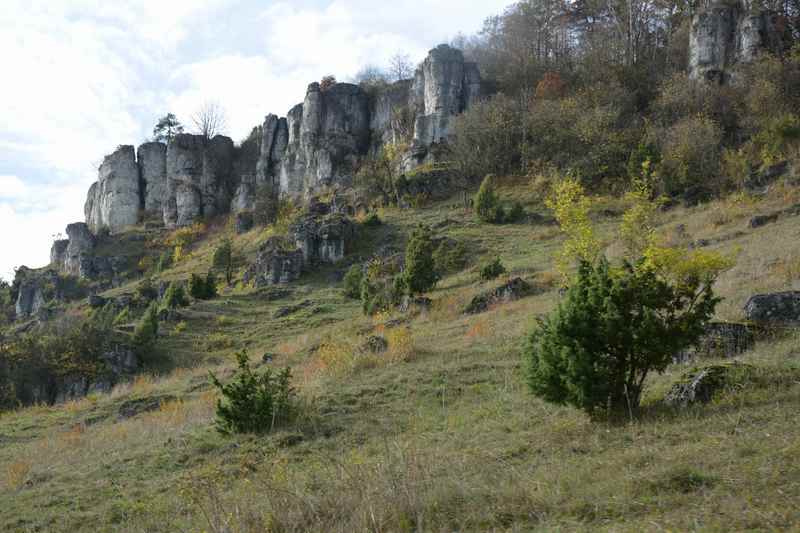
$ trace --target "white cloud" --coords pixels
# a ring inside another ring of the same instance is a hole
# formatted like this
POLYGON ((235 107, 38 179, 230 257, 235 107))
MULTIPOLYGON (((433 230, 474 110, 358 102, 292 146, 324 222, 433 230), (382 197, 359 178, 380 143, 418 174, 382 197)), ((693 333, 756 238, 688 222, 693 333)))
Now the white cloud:
POLYGON ((23 196, 27 190, 27 187, 19 177, 11 175, 0 175, 0 199, 11 199, 23 196))
POLYGON ((86 190, 82 186, 76 185, 49 184, 35 187, 25 186, 16 197, 9 199, 0 194, 0 234, 0 248, 3 252, 0 256, 0 277, 10 280, 13 276, 13 269, 23 264, 34 267, 46 265, 49 261, 50 246, 55 237, 63 232, 68 222, 82 219, 82 208, 86 190))

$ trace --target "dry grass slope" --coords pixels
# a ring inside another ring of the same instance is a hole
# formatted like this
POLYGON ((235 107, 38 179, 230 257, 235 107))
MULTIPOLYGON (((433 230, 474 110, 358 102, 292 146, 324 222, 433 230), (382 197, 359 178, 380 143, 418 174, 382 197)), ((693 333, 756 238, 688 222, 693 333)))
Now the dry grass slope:
MULTIPOLYGON (((760 385, 724 394, 709 405, 678 413, 662 408, 656 401, 685 368, 675 367, 652 379, 641 418, 627 424, 594 423, 573 409, 546 404, 530 396, 522 379, 520 346, 538 316, 550 310, 557 299, 551 258, 561 239, 552 226, 525 224, 502 226, 479 225, 471 215, 444 203, 413 211, 384 210, 384 226, 369 230, 356 254, 366 258, 374 242, 401 244, 411 225, 423 220, 445 235, 465 242, 474 259, 466 271, 446 277, 431 295, 435 303, 429 311, 365 318, 357 302, 344 299, 330 268, 302 278, 284 298, 273 300, 274 292, 239 288, 185 310, 182 325, 169 331, 162 341, 173 372, 120 386, 111 394, 52 407, 34 407, 0 416, 0 529, 7 531, 509 531, 792 530, 800 525, 800 383, 792 379, 761 380, 760 385), (264 352, 274 354, 274 365, 293 365, 303 413, 296 426, 267 436, 222 437, 213 430, 215 393, 206 380, 209 369, 222 376, 232 371, 234 352, 245 347, 258 365, 264 352), (471 297, 492 284, 478 283, 478 264, 499 255, 512 275, 531 279, 547 291, 472 317, 461 313, 471 297), (387 355, 358 356, 358 347, 374 332, 390 340, 387 355), (307 300, 313 304, 277 319, 275 310, 307 300)), ((795 216, 755 230, 746 227, 749 215, 772 212, 800 201, 799 189, 779 186, 762 199, 738 197, 691 209, 678 209, 665 213, 662 230, 676 239, 708 240, 713 248, 738 251, 737 267, 721 276, 717 289, 726 299, 719 309, 720 319, 740 320, 742 303, 753 293, 793 287, 800 275, 795 216)), ((800 367, 800 335, 788 331, 740 357, 780 375, 800 367)), ((208 267, 214 247, 228 233, 225 227, 213 228, 166 277, 179 278, 208 267)), ((611 238, 621 206, 615 199, 600 199, 596 215, 612 256, 618 247, 611 238)), ((251 258, 262 235, 255 231, 233 240, 237 253, 251 258)), ((516 184, 512 194, 530 210, 543 212, 534 189, 516 184)))

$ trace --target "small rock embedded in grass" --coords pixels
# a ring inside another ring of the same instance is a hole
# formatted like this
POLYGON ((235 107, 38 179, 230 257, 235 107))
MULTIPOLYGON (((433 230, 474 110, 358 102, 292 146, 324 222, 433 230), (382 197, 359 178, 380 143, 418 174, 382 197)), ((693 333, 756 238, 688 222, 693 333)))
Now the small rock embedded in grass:
POLYGON ((387 351, 388 347, 388 341, 382 336, 373 335, 368 337, 362 345, 361 350, 366 353, 377 354, 383 353, 387 351))
POLYGON ((520 278, 514 278, 492 290, 475 296, 465 310, 465 314, 476 314, 484 312, 488 310, 490 306, 499 303, 506 303, 520 299, 533 293, 533 287, 528 283, 520 278))
POLYGON ((305 300, 297 305, 282 307, 275 311, 273 318, 283 318, 312 305, 312 302, 309 300, 305 300))
POLYGON ((716 393, 730 387, 742 384, 752 378, 756 371, 756 367, 741 363, 716 365, 700 368, 695 368, 684 374, 677 383, 673 385, 664 397, 664 403, 674 407, 686 407, 694 404, 710 402, 716 393))
POLYGON ((172 395, 160 395, 158 396, 128 400, 122 403, 118 409, 118 419, 122 420, 134 417, 142 413, 158 410, 162 404, 175 401, 176 397, 172 395))

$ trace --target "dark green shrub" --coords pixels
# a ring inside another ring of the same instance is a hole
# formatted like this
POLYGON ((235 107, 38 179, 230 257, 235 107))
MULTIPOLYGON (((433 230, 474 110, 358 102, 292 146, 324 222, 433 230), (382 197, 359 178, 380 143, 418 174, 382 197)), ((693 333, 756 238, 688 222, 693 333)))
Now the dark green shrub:
POLYGON ((189 303, 182 284, 175 282, 171 282, 164 296, 163 304, 166 309, 175 309, 179 307, 186 307, 189 303))
POLYGON ((216 285, 217 281, 213 271, 209 271, 205 278, 193 273, 190 278, 189 283, 189 293, 193 299, 208 300, 214 298, 217 294, 216 285))
POLYGON ((363 269, 361 265, 352 265, 345 275, 343 280, 345 296, 352 299, 358 299, 361 295, 361 288, 363 277, 363 269))
POLYGON ((225 239, 215 250, 213 257, 213 268, 223 273, 228 284, 231 284, 233 277, 233 253, 232 244, 229 239, 225 239))
POLYGON ((158 290, 154 286, 150 278, 144 278, 139 284, 136 289, 136 294, 139 300, 147 302, 157 299, 158 295, 158 290))
POLYGON ((157 339, 159 329, 158 310, 157 302, 152 302, 147 309, 135 328, 133 336, 133 343, 139 353, 143 355, 151 351, 154 347, 157 339))
POLYGON ((379 259, 375 259, 368 264, 363 275, 360 294, 363 312, 368 315, 372 315, 380 311, 386 310, 399 304, 405 290, 401 278, 397 273, 395 264, 390 261, 385 263, 379 259))
POLYGON ((110 369, 105 357, 109 350, 125 345, 127 340, 113 329, 112 322, 115 315, 110 305, 108 312, 97 311, 90 319, 81 321, 71 317, 62 317, 44 325, 35 331, 4 338, 0 335, 0 409, 41 402, 50 403, 55 402, 59 389, 59 383, 70 376, 81 375, 91 379, 107 374, 110 369))
POLYGON ((465 245, 461 242, 456 242, 447 240, 443 240, 439 245, 434 252, 433 257, 436 272, 441 274, 453 272, 458 272, 464 269, 467 264, 467 251, 465 245))
POLYGON ((190 296, 196 299, 205 299, 206 290, 205 279, 194 273, 192 273, 190 277, 189 284, 189 292, 190 296))
POLYGON ((379 216, 375 213, 370 213, 363 222, 364 227, 377 227, 383 224, 379 216))
POLYGON ((525 209, 519 201, 515 201, 509 211, 505 214, 504 218, 504 222, 509 223, 515 223, 520 222, 525 219, 526 214, 525 209))
POLYGON ((217 290, 217 278, 213 271, 210 269, 205 278, 206 295, 206 299, 213 299, 218 295, 217 290))
POLYGON ((400 279, 405 292, 410 295, 423 293, 433 288, 440 278, 435 266, 433 256, 433 246, 430 227, 421 225, 414 229, 407 245, 405 255, 405 267, 400 279))
POLYGON ((291 386, 291 370, 287 368, 275 374, 270 367, 260 374, 255 373, 250 367, 247 353, 243 351, 237 354, 239 370, 233 380, 227 384, 222 384, 213 373, 210 375, 212 382, 219 390, 223 398, 217 401, 217 430, 224 434, 241 433, 265 433, 291 420, 294 409, 294 390, 291 386))
POLYGON ((495 192, 493 183, 494 177, 488 174, 484 179, 474 199, 474 208, 480 221, 490 223, 501 223, 503 219, 503 211, 500 205, 498 197, 495 192))
POLYGON ((620 269, 612 269, 603 258, 595 265, 584 262, 562 302, 548 317, 539 321, 539 327, 531 336, 524 352, 528 365, 528 384, 533 393, 550 402, 573 405, 591 413, 632 411, 638 407, 645 379, 651 371, 663 371, 672 360, 673 355, 697 341, 719 301, 713 294, 709 280, 673 285, 648 268, 635 268, 628 264, 620 269))
POLYGON ((488 263, 482 266, 480 270, 480 277, 482 281, 487 281, 495 279, 506 272, 506 269, 499 258, 495 258, 495 259, 488 263))
POLYGON ((400 277, 383 277, 375 279, 365 276, 362 281, 360 298, 362 302, 362 309, 365 315, 373 315, 381 311, 387 310, 399 304, 405 289, 400 277))

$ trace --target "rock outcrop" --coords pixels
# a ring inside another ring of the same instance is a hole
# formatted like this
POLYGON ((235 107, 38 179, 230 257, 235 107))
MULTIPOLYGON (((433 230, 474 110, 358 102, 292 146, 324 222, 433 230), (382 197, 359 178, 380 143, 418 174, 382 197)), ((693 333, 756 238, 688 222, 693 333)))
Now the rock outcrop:
POLYGON ((695 345, 683 351, 672 359, 676 363, 683 363, 700 358, 732 358, 752 348, 755 343, 755 336, 751 327, 747 324, 723 322, 712 322, 706 325, 704 333, 695 345))
MULTIPOLYGON (((481 93, 481 78, 476 64, 465 61, 462 51, 442 45, 432 50, 416 72, 413 80, 402 80, 379 90, 372 98, 359 86, 341 82, 323 91, 318 83, 309 84, 304 102, 292 108, 284 120, 271 115, 266 118, 263 128, 261 150, 255 184, 279 183, 280 192, 296 196, 306 194, 327 185, 350 185, 360 160, 389 143, 412 140, 413 146, 407 158, 409 168, 430 159, 430 146, 445 140, 450 133, 451 119, 479 100, 481 93)), ((241 189, 237 194, 237 206, 247 204, 247 194, 241 189)))
POLYGON ((441 45, 429 52, 428 56, 416 71, 412 89, 413 104, 415 112, 414 140, 415 144, 425 147, 444 141, 449 134, 451 118, 465 110, 480 98, 481 88, 480 75, 476 64, 465 62, 462 52, 447 45, 441 45))
POLYGON ((135 352, 128 347, 121 345, 113 344, 100 355, 97 372, 70 374, 62 376, 49 373, 25 382, 21 388, 16 391, 17 400, 23 405, 60 403, 81 398, 93 393, 109 392, 115 384, 131 377, 139 368, 140 364, 135 352))
MULTIPOLYGON (((369 147, 370 129, 369 98, 363 89, 356 85, 341 83, 324 90, 315 82, 308 86, 304 103, 291 110, 285 122, 287 135, 285 152, 281 153, 283 143, 274 142, 269 160, 279 164, 279 181, 282 192, 296 195, 330 184, 351 184, 359 159, 366 155, 369 147)), ((269 140, 270 133, 265 126, 265 140, 269 140)), ((275 141, 280 140, 276 129, 275 141)), ((262 152, 262 158, 266 158, 266 154, 262 152)))
POLYGON ((50 258, 50 265, 61 270, 64 266, 67 248, 69 244, 69 239, 60 239, 55 241, 51 247, 50 258))
POLYGON ((462 52, 445 44, 432 49, 411 80, 403 80, 379 89, 369 96, 362 86, 340 83, 324 89, 316 82, 308 86, 304 101, 291 109, 284 118, 269 114, 241 148, 235 148, 229 137, 217 136, 210 140, 198 135, 178 134, 166 145, 156 142, 143 143, 136 152, 132 146, 121 146, 105 159, 99 170, 99 179, 90 188, 85 206, 85 221, 95 235, 106 227, 113 234, 137 222, 141 211, 160 214, 167 228, 187 226, 203 217, 254 210, 258 191, 265 186, 272 195, 309 196, 325 186, 349 186, 362 161, 388 143, 413 143, 403 158, 403 167, 409 169, 434 159, 432 147, 448 138, 453 117, 467 109, 481 97, 481 80, 477 65, 465 61, 462 52))
POLYGON ((534 289, 530 284, 520 278, 514 278, 490 291, 475 296, 465 310, 465 314, 477 314, 487 311, 492 306, 502 303, 506 303, 518 300, 533 293, 534 289))
POLYGON ((63 265, 58 265, 65 273, 84 278, 92 278, 95 238, 86 223, 74 223, 67 226, 66 230, 68 237, 68 244, 65 252, 63 265))
POLYGON ((694 404, 710 402, 718 392, 742 382, 746 382, 755 369, 753 366, 740 363, 724 364, 692 369, 686 373, 669 389, 664 398, 664 404, 674 407, 687 407, 694 404))
POLYGON ((134 147, 129 145, 121 146, 113 153, 105 157, 103 162, 100 166, 98 180, 90 189, 85 206, 85 212, 86 222, 95 234, 105 228, 114 233, 137 223, 141 203, 140 190, 139 168, 136 162, 134 147))
POLYGON ((736 66, 752 62, 761 51, 778 49, 781 45, 782 37, 776 14, 770 11, 748 11, 741 3, 715 1, 695 15, 691 25, 689 55, 689 71, 692 78, 705 80, 721 84, 730 81, 735 75, 734 70, 736 66))
POLYGON ((290 227, 290 232, 297 246, 301 250, 306 264, 325 263, 337 263, 344 258, 347 246, 354 236, 355 232, 355 224, 344 215, 338 213, 322 216, 309 213, 290 227))
MULTIPOLYGON (((22 319, 37 315, 46 302, 43 284, 40 279, 31 276, 27 276, 23 274, 19 287, 15 307, 16 319, 22 319)), ((19 271, 25 267, 18 269, 18 277, 19 271)))
POLYGON ((229 210, 232 189, 234 150, 233 142, 229 137, 216 136, 210 141, 199 135, 179 134, 174 137, 167 147, 166 171, 167 175, 167 190, 163 210, 164 222, 166 226, 172 228, 190 225, 203 216, 212 216, 229 210))
POLYGON ((51 317, 47 307, 48 303, 66 301, 66 284, 54 269, 35 270, 23 266, 17 269, 14 283, 18 288, 15 304, 15 314, 17 319, 23 319, 35 317, 42 321, 51 317))
POLYGON ((289 243, 282 242, 278 239, 269 239, 259 250, 255 261, 246 272, 243 279, 244 283, 252 283, 257 287, 288 283, 296 280, 300 277, 303 267, 303 253, 300 249, 291 250, 289 243))
POLYGON ((800 291, 787 291, 783 292, 766 294, 752 296, 745 304, 744 309, 746 319, 759 324, 792 325, 800 323, 800 291))
POLYGON ((370 110, 371 151, 376 152, 384 145, 401 142, 413 135, 414 121, 414 115, 411 106, 411 91, 414 79, 398 81, 380 90, 371 101, 370 110))

